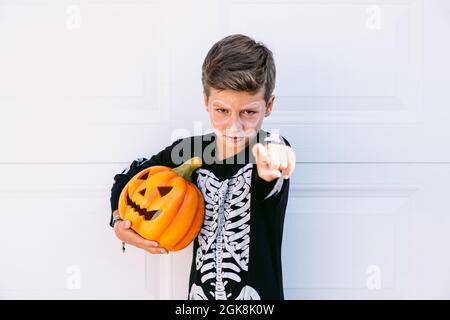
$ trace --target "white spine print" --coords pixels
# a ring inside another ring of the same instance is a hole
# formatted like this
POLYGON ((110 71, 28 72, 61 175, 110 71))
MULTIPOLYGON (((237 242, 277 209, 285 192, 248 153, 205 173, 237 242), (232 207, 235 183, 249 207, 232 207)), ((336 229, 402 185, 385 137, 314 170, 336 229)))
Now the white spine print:
POLYGON ((259 295, 255 290, 244 283, 241 283, 240 293, 233 297, 231 293, 227 291, 227 285, 231 280, 237 283, 241 282, 239 271, 248 271, 250 236, 250 193, 252 170, 253 164, 248 164, 240 169, 235 175, 228 179, 221 181, 211 172, 203 168, 198 169, 197 184, 203 194, 205 201, 205 218, 203 226, 197 239, 199 244, 195 258, 196 268, 200 273, 200 281, 211 286, 211 290, 203 289, 194 283, 191 288, 190 299, 202 299, 206 298, 221 299, 258 299, 259 295))

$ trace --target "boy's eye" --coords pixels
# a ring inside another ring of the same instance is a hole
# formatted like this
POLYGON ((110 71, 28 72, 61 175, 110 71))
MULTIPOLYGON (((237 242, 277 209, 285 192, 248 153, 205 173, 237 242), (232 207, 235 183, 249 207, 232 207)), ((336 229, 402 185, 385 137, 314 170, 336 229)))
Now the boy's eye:
MULTIPOLYGON (((228 110, 223 108, 218 108, 215 110, 219 113, 223 114, 227 114, 228 112, 228 110)), ((250 110, 243 110, 245 111, 241 111, 245 114, 251 116, 257 113, 257 112, 250 110)))

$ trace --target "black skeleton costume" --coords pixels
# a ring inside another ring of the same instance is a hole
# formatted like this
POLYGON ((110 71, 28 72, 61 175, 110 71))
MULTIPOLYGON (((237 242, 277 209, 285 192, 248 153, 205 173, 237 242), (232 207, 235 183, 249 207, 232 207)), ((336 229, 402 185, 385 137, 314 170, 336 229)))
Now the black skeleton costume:
MULTIPOLYGON (((269 135, 265 130, 260 130, 248 146, 235 155, 220 161, 215 159, 215 147, 216 137, 214 133, 180 139, 149 159, 143 158, 133 161, 129 167, 115 176, 110 198, 112 211, 117 210, 120 193, 128 181, 137 173, 151 166, 162 165, 173 168, 195 156, 201 157, 204 164, 193 172, 192 181, 202 193, 205 201, 205 219, 200 232, 193 244, 193 257, 190 274, 188 299, 244 300, 275 299, 284 299, 282 274, 281 251, 284 219, 289 190, 289 179, 280 178, 267 182, 258 176, 255 161, 251 151, 254 144, 258 142, 263 143, 269 135)), ((282 137, 282 143, 290 146, 288 141, 282 137)), ((112 227, 112 216, 109 223, 112 227)))

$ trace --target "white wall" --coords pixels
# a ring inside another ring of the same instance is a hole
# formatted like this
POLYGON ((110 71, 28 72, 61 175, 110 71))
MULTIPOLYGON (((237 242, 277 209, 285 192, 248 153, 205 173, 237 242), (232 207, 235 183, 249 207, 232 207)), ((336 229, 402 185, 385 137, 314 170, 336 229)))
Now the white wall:
POLYGON ((292 180, 283 247, 285 294, 288 299, 345 298, 450 298, 450 258, 447 253, 450 242, 450 206, 447 197, 450 174, 449 87, 450 81, 450 4, 447 0, 263 1, 180 1, 109 0, 61 2, 57 1, 0 1, 0 172, 0 210, 2 254, 0 260, 0 298, 185 298, 192 248, 167 256, 151 256, 130 247, 124 255, 109 226, 109 194, 114 174, 122 171, 132 159, 157 153, 179 134, 202 134, 210 125, 202 104, 201 63, 211 45, 230 33, 245 33, 265 43, 273 50, 277 66, 276 105, 264 128, 278 128, 296 149, 298 164, 292 180))

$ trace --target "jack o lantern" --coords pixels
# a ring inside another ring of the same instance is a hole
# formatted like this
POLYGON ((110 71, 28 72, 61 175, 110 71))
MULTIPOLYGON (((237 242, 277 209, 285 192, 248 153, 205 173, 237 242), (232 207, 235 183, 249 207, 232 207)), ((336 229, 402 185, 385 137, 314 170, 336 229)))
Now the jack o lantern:
POLYGON ((202 194, 191 181, 192 172, 203 164, 198 156, 190 159, 178 167, 172 169, 165 166, 152 166, 136 174, 127 184, 122 191, 119 200, 119 212, 122 219, 130 220, 132 229, 145 239, 157 241, 159 246, 171 251, 178 251, 189 245, 199 232, 204 220, 204 200, 202 194))

